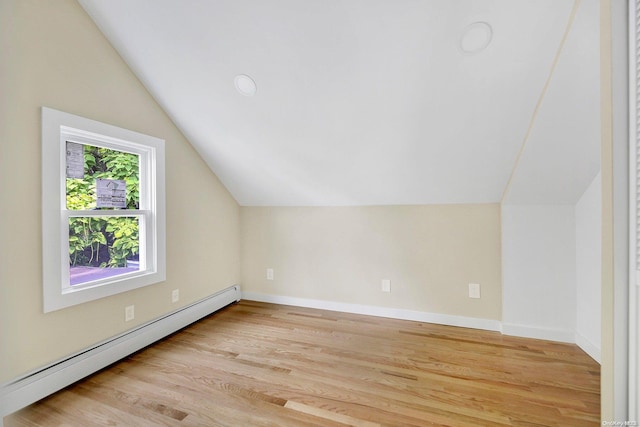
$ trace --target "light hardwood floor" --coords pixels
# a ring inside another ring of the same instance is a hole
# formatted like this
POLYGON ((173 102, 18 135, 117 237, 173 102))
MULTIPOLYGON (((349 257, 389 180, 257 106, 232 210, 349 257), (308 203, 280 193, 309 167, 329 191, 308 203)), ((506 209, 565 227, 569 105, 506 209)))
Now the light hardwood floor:
POLYGON ((599 365, 574 345, 503 336, 499 333, 269 304, 241 301, 218 312, 92 376, 6 418, 5 426, 246 426, 580 426, 599 425, 599 365))

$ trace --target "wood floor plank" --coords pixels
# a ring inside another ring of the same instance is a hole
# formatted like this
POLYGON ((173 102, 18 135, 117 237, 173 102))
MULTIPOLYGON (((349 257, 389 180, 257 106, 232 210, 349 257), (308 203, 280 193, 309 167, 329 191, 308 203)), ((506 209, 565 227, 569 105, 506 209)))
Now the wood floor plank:
POLYGON ((379 423, 372 422, 356 418, 336 412, 292 401, 287 401, 285 407, 300 412, 317 416, 321 418, 338 422, 347 425, 357 427, 381 427, 379 423))
POLYGON ((134 426, 347 426, 385 427, 456 426, 597 426, 600 418, 600 366, 575 345, 505 336, 494 332, 246 301, 242 301, 220 311, 145 349, 41 401, 5 418, 5 427, 15 427, 119 425, 134 426))

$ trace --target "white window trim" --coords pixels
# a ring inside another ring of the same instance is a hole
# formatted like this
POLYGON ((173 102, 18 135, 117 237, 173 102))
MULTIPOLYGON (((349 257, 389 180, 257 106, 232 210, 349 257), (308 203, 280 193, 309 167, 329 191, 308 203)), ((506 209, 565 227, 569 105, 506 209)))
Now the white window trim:
POLYGON ((628 420, 637 420, 640 415, 640 380, 638 376, 640 372, 640 340, 637 335, 640 331, 640 234, 638 228, 638 221, 640 217, 640 198, 637 193, 640 189, 638 182, 640 178, 640 163, 638 159, 640 152, 640 138, 637 133, 640 129, 640 58, 637 53, 638 43, 640 39, 640 23, 637 18, 637 14, 640 7, 640 0, 629 1, 629 165, 629 295, 628 299, 629 303, 628 374, 628 420))
POLYGON ((42 106, 42 191, 43 309, 45 313, 80 304, 164 281, 166 277, 165 165, 164 140, 42 106), (130 152, 141 156, 140 183, 149 187, 140 189, 140 210, 129 210, 109 211, 108 215, 135 216, 145 216, 144 229, 140 231, 141 249, 146 255, 142 257, 140 271, 87 283, 83 285, 70 287, 68 250, 69 216, 104 216, 106 211, 74 211, 66 209, 66 140, 130 152))

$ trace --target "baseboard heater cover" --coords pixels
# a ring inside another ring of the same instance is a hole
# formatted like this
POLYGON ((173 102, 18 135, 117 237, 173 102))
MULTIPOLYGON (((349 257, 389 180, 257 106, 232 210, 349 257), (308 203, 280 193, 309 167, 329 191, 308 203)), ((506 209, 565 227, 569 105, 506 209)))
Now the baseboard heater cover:
POLYGON ((240 286, 234 285, 208 297, 105 341, 85 350, 1 386, 0 391, 0 427, 3 425, 3 417, 27 406, 91 374, 96 372, 149 345, 228 305, 241 300, 240 286))

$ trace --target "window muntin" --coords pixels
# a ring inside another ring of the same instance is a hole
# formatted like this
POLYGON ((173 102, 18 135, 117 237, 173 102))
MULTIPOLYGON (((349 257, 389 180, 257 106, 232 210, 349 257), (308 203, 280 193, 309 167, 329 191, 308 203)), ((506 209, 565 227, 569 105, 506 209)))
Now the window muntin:
POLYGON ((164 140, 43 107, 42 113, 43 171, 43 278, 44 312, 51 311, 156 283, 165 279, 164 154, 164 140), (105 189, 117 190, 106 194, 105 189))

